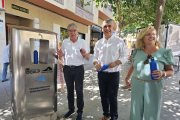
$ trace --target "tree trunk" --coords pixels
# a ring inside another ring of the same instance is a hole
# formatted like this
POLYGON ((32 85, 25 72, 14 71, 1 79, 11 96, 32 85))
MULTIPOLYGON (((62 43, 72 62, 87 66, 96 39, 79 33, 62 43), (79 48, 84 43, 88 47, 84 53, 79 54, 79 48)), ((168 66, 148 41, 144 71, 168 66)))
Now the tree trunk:
POLYGON ((121 7, 121 2, 122 1, 118 0, 116 2, 116 19, 118 22, 118 26, 117 24, 119 37, 121 34, 122 25, 121 27, 122 18, 122 15, 121 11, 122 7, 121 9, 122 5, 121 7))
POLYGON ((161 23, 164 10, 166 0, 159 0, 157 10, 156 16, 155 27, 156 31, 157 29, 157 34, 159 34, 159 30, 161 23))

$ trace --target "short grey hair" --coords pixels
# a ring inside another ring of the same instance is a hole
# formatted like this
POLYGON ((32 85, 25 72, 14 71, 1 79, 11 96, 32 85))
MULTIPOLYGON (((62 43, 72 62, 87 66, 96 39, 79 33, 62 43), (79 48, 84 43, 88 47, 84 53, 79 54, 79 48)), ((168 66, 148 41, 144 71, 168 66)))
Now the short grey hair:
POLYGON ((109 24, 112 23, 114 28, 112 29, 116 30, 117 26, 114 20, 112 19, 107 19, 103 21, 102 28, 105 23, 109 24))
POLYGON ((72 27, 77 29, 77 25, 74 23, 70 23, 69 25, 68 23, 67 30, 68 30, 72 27))
POLYGON ((116 22, 112 19, 107 19, 103 21, 106 23, 112 23, 116 22))

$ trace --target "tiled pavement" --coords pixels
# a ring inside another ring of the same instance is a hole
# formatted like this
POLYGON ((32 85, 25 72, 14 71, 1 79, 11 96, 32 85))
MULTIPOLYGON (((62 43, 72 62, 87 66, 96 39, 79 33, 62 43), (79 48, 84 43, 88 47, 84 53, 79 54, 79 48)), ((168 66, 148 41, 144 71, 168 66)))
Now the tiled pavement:
MULTIPOLYGON (((179 89, 178 80, 180 80, 180 71, 179 71, 172 77, 165 80, 164 85, 164 91, 162 104, 161 115, 161 120, 180 120, 180 93, 179 89)), ((84 98, 85 103, 84 112, 83 116, 84 120, 99 120, 102 115, 102 110, 100 102, 99 91, 97 84, 97 79, 96 72, 93 70, 86 70, 84 86, 84 98)), ((11 110, 10 91, 10 81, 6 81, 8 82, 1 82, 0 85, 0 120, 12 120, 11 110)), ((118 100, 118 104, 119 120, 128 120, 129 118, 130 102, 130 91, 128 90, 124 90, 120 88, 119 90, 118 100)), ((68 110, 67 108, 67 104, 66 91, 62 93, 60 91, 58 94, 58 109, 57 113, 60 118, 58 119, 61 120, 61 116, 68 110)), ((121 78, 123 79, 124 75, 125 74, 128 67, 128 63, 126 65, 122 67, 122 74, 121 78)), ((71 119, 75 119, 75 115, 74 114, 71 119)), ((120 87, 122 86, 122 79, 121 82, 120 87)))

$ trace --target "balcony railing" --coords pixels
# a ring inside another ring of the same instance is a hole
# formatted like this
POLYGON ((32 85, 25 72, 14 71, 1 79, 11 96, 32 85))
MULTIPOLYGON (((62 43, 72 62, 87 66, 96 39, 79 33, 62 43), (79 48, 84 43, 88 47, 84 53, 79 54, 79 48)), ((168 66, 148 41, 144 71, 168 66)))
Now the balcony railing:
POLYGON ((76 6, 80 7, 80 8, 84 9, 84 10, 89 12, 92 13, 93 9, 92 0, 76 0, 76 6))
POLYGON ((93 12, 92 14, 93 9, 92 0, 76 0, 76 11, 75 11, 77 15, 82 17, 83 18, 84 18, 90 21, 93 21, 93 12))
POLYGON ((78 16, 82 16, 81 17, 86 19, 90 21, 93 21, 93 14, 88 11, 85 10, 78 6, 76 6, 76 11, 75 11, 78 16))
POLYGON ((64 5, 64 0, 53 0, 55 1, 63 5, 64 5))

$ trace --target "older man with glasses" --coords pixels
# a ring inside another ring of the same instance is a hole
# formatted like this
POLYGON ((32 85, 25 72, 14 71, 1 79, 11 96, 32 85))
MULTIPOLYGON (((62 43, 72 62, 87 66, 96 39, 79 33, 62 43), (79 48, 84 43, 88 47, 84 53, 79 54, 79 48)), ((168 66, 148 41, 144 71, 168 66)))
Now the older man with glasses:
POLYGON ((62 49, 58 50, 58 54, 60 58, 61 57, 63 56, 64 60, 64 66, 63 70, 66 84, 67 88, 67 92, 68 104, 69 111, 64 115, 64 118, 68 118, 75 112, 74 99, 74 89, 76 90, 77 100, 77 115, 76 120, 82 120, 82 115, 84 106, 83 91, 84 70, 84 65, 83 67, 84 61, 84 59, 89 59, 89 55, 91 55, 86 51, 88 51, 85 42, 85 40, 78 38, 78 29, 76 25, 77 24, 72 23, 67 26, 67 27, 69 38, 65 39, 62 44, 62 49))

